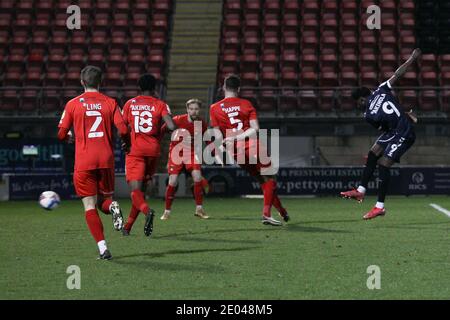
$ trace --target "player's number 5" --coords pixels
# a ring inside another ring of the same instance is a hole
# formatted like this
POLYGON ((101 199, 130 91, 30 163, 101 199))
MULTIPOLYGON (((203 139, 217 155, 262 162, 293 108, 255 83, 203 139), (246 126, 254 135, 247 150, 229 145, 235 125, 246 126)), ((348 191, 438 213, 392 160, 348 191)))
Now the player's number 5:
POLYGON ((238 116, 238 112, 231 112, 233 113, 228 113, 228 116, 232 125, 237 124, 237 128, 233 128, 233 131, 239 131, 243 128, 243 124, 241 120, 234 118, 238 116))
POLYGON ((151 131, 152 129, 152 116, 151 112, 147 111, 140 112, 138 111, 132 111, 131 113, 134 117, 134 129, 136 133, 147 133, 151 131))
POLYGON ((102 137, 104 136, 104 132, 100 131, 97 131, 97 130, 100 125, 102 121, 102 117, 100 112, 98 111, 86 111, 86 116, 91 117, 96 117, 95 121, 89 131, 88 138, 95 138, 102 137))

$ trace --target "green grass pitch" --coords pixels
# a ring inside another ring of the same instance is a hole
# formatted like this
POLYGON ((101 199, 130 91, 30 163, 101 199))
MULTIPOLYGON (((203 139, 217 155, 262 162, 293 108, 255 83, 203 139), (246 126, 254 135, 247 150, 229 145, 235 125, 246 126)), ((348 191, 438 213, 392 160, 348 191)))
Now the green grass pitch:
MULTIPOLYGON (((143 234, 143 216, 139 217, 130 237, 124 237, 118 232, 113 231, 110 217, 102 214, 108 245, 114 257, 111 261, 97 261, 97 249, 85 223, 81 201, 64 201, 56 211, 46 212, 39 208, 36 202, 12 202, 0 203, 0 299, 410 299, 450 299, 450 218, 430 207, 432 202, 450 210, 450 197, 390 197, 387 203, 387 216, 364 222, 361 217, 376 200, 369 197, 362 205, 349 200, 334 198, 283 199, 293 221, 282 227, 263 226, 259 221, 262 199, 206 199, 205 206, 212 220, 199 220, 193 216, 194 205, 192 199, 176 199, 170 221, 158 220, 164 205, 160 199, 149 201, 157 213, 153 236, 147 239, 143 234), (69 290, 66 286, 69 265, 78 265, 81 271, 81 290, 69 290), (371 265, 379 266, 381 273, 381 290, 368 290, 366 283, 369 276, 366 269, 371 265)), ((127 216, 131 201, 123 199, 121 204, 127 216)))

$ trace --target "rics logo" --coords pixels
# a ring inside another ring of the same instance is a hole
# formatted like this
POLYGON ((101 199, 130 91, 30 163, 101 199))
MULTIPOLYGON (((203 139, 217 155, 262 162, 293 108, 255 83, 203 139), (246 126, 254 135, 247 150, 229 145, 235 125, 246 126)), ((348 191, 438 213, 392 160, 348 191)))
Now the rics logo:
POLYGON ((427 185, 423 183, 425 179, 424 174, 421 172, 415 172, 414 174, 413 172, 411 179, 412 183, 410 184, 409 185, 409 190, 427 190, 427 185))
POLYGON ((424 177, 423 173, 419 172, 415 172, 412 176, 412 182, 416 183, 414 184, 419 184, 423 182, 424 181, 424 177))

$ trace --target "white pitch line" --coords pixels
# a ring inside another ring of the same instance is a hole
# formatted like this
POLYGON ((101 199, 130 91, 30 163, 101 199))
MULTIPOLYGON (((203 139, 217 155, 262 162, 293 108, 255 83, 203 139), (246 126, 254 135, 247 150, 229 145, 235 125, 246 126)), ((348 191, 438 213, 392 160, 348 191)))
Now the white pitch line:
POLYGON ((443 213, 449 217, 450 217, 450 211, 436 204, 432 203, 430 203, 430 206, 439 211, 443 213))

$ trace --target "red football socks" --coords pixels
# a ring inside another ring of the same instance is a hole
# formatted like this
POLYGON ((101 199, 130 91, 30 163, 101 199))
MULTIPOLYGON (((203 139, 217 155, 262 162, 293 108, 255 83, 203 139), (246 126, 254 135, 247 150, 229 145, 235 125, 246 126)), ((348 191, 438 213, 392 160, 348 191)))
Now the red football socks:
POLYGON ((174 199, 175 195, 175 191, 176 187, 169 185, 167 185, 165 197, 165 209, 167 210, 171 210, 172 203, 174 199))
POLYGON ((202 183, 201 181, 199 182, 195 182, 194 185, 194 196, 196 205, 202 205, 203 201, 203 196, 202 183))
POLYGON ((136 189, 131 192, 131 195, 132 205, 139 209, 144 215, 147 215, 150 209, 148 205, 145 200, 144 193, 141 191, 136 189))
POLYGON ((106 199, 105 199, 101 205, 101 211, 106 214, 110 214, 110 211, 109 210, 111 203, 114 201, 110 198, 106 199))
POLYGON ((276 186, 276 182, 273 180, 269 180, 262 184, 261 183, 261 187, 263 191, 264 201, 263 215, 267 217, 271 217, 271 209, 275 194, 276 186))
POLYGON ((139 209, 138 209, 133 205, 132 205, 127 221, 126 225, 123 227, 128 231, 130 231, 139 213, 139 209))
POLYGON ((282 205, 280 200, 276 194, 275 193, 273 200, 273 206, 277 209, 279 213, 283 215, 286 214, 287 211, 286 210, 282 205))
POLYGON ((101 220, 98 214, 96 209, 92 209, 85 212, 85 216, 87 224, 92 235, 97 243, 100 241, 104 240, 103 225, 101 220))

